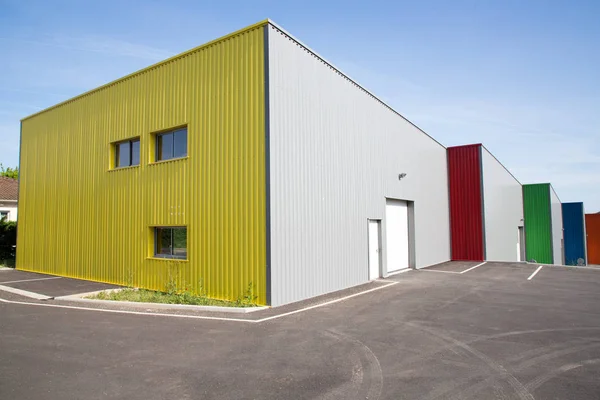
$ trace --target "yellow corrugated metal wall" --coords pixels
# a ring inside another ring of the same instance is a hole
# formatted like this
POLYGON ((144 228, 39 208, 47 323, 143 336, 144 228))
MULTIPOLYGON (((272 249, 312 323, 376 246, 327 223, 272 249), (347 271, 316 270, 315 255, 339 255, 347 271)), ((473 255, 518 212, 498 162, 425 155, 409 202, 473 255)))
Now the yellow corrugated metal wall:
POLYGON ((201 285, 210 297, 236 300, 243 295, 251 282, 261 304, 266 302, 265 162, 264 37, 261 23, 124 78, 22 121, 21 168, 17 265, 18 269, 119 284, 128 284, 163 291, 170 277, 176 278, 180 287, 186 286, 198 291, 201 285), (171 261, 151 258, 151 226, 188 226, 188 261, 171 261), (152 164, 152 133, 184 125, 188 126, 188 158, 152 164), (110 171, 111 142, 141 136, 140 166, 110 171))

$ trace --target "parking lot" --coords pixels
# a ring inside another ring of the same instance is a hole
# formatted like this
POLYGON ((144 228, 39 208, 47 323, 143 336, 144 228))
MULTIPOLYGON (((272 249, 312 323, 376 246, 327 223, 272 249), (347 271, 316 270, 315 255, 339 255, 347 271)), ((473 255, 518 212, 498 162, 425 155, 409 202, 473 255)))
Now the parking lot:
POLYGON ((600 270, 503 263, 446 263, 423 270, 412 271, 315 300, 238 316, 200 312, 135 311, 117 306, 106 310, 60 300, 39 301, 0 291, 0 317, 0 398, 75 399, 127 398, 132 399, 426 399, 598 399, 600 395, 600 270))

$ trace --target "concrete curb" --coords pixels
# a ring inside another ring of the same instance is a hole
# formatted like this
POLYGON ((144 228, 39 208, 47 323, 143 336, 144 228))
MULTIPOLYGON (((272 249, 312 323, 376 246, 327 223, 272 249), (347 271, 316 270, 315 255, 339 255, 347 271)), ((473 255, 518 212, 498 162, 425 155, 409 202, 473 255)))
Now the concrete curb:
POLYGON ((52 299, 52 297, 32 292, 14 288, 8 286, 0 285, 0 290, 15 294, 22 296, 39 300, 47 300, 52 299))
MULTIPOLYGON (((56 296, 54 299, 59 300, 63 299, 66 300, 82 299, 86 297, 96 295, 100 293, 113 293, 121 291, 125 289, 126 288, 117 288, 113 289, 106 289, 89 292, 73 294, 73 295, 56 296)), ((100 301, 106 301, 104 300, 97 300, 100 301)), ((91 300, 93 299, 89 299, 87 300, 91 300)))
POLYGON ((102 292, 114 292, 123 290, 125 288, 119 288, 73 295, 55 297, 54 300, 61 300, 85 303, 90 304, 96 304, 105 306, 110 305, 147 309, 167 309, 188 310, 214 312, 233 313, 240 313, 245 314, 267 309, 271 308, 267 306, 253 307, 233 307, 211 306, 190 305, 182 304, 151 303, 123 301, 107 300, 88 299, 84 297, 95 295, 102 292))

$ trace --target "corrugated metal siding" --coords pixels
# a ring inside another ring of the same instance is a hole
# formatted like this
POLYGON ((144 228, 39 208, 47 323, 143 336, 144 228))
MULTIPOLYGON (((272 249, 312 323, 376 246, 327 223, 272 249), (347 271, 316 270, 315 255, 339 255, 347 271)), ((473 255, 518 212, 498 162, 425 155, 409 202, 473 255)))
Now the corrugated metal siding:
MULTIPOLYGON (((366 282, 368 278, 367 218, 382 219, 382 235, 386 232, 385 209, 386 198, 414 200, 416 263, 420 267, 449 260, 449 236, 446 152, 444 148, 286 35, 271 26, 269 31, 271 187, 271 229, 273 305, 277 305, 310 297, 366 282), (406 177, 400 181, 397 176, 406 172, 406 177)), ((382 237, 384 265, 386 271, 386 238, 382 237)))
POLYGON ((451 239, 452 260, 467 260, 480 261, 484 259, 484 239, 481 162, 481 144, 447 148, 448 166, 451 239))
POLYGON ((564 250, 562 208, 562 204, 551 184, 549 185, 550 191, 551 212, 552 222, 551 226, 552 228, 552 237, 553 259, 553 264, 564 264, 564 250))
POLYGON ((550 197, 549 184, 529 184, 523 186, 524 215, 526 242, 527 261, 534 260, 539 263, 553 264, 553 258, 551 220, 550 197))
POLYGON ((577 259, 582 258, 585 263, 586 258, 585 233, 585 224, 583 203, 579 202, 574 203, 562 203, 562 209, 564 236, 565 260, 566 265, 577 265, 577 259))
POLYGON ((23 121, 22 132, 20 204, 17 256, 17 269, 164 290, 170 275, 178 280, 180 286, 205 291, 211 297, 233 299, 243 296, 251 282, 260 303, 265 303, 265 240, 264 63, 263 28, 259 26, 232 35, 140 72, 23 121), (188 261, 169 261, 151 258, 151 227, 158 225, 186 225, 188 229, 188 261), (152 151, 150 133, 182 125, 188 125, 188 158, 149 164, 152 151), (141 162, 139 167, 110 171, 110 143, 135 136, 141 136, 141 162))
POLYGON ((517 245, 518 241, 518 227, 523 226, 523 199, 522 186, 498 160, 482 146, 482 166, 484 201, 485 239, 486 260, 514 262, 518 261, 517 245))
POLYGON ((600 214, 586 214, 585 218, 587 237, 587 249, 588 263, 591 264, 600 265, 600 214))

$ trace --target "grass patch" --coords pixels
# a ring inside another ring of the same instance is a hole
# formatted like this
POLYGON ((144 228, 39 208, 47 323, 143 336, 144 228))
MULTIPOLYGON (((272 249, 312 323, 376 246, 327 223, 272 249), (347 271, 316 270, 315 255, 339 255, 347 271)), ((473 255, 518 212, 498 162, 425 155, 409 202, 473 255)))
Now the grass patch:
POLYGON ((234 301, 230 301, 214 299, 201 295, 196 295, 186 291, 178 293, 169 293, 144 289, 127 288, 119 291, 107 292, 102 292, 86 298, 92 299, 120 301, 174 304, 196 305, 209 306, 234 307, 253 307, 257 306, 251 297, 245 296, 241 299, 234 301))

